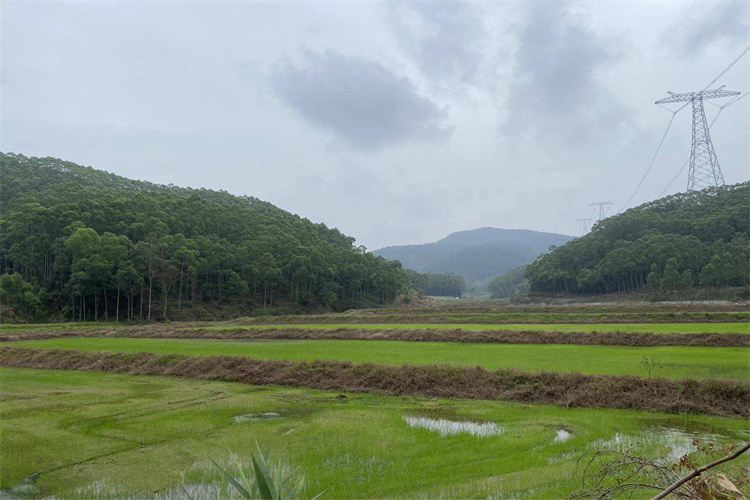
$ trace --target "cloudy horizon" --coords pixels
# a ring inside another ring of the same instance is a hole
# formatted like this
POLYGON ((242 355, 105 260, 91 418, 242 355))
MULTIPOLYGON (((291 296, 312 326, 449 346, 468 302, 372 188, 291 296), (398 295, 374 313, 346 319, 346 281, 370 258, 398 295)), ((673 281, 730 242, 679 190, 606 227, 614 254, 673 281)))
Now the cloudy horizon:
MULTIPOLYGON (((750 44, 749 2, 735 0, 726 2, 584 2, 422 3, 398 2, 66 3, 2 2, 2 114, 0 150, 32 156, 53 156, 136 179, 254 196, 352 236, 368 248, 436 241, 452 232, 482 227, 519 228, 579 235, 579 219, 593 214, 589 202, 610 200, 618 212, 640 183, 671 116, 653 102, 672 92, 700 91, 750 44)), ((677 114, 658 158, 630 207, 686 189, 687 169, 666 189, 690 154, 691 116, 688 109, 677 114)), ((750 160, 750 98, 724 109, 711 134, 727 184, 748 181, 750 160)), ((713 86, 744 92, 750 91, 750 53, 746 55, 713 86)), ((719 108, 705 104, 710 123, 719 108)))

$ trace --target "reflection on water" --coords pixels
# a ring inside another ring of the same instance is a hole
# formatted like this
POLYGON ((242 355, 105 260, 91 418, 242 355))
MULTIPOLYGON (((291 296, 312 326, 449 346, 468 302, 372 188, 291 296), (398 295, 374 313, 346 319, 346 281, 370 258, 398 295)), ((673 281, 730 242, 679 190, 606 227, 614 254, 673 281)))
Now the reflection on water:
POLYGON ((553 438, 553 442, 557 443, 558 442, 562 442, 566 441, 572 437, 572 433, 564 429, 557 429, 556 434, 557 435, 553 438))
POLYGON ((103 482, 98 481, 75 490, 75 497, 98 500, 183 500, 186 498, 219 498, 220 488, 220 482, 210 482, 195 484, 181 484, 175 487, 159 492, 129 493, 108 485, 103 482))
POLYGON ((252 413, 240 415, 233 417, 233 422, 235 424, 247 421, 257 421, 270 420, 282 418, 279 413, 268 412, 266 413, 252 413))
POLYGON ((488 437, 502 434, 505 430, 503 427, 491 422, 478 423, 469 421, 454 421, 443 419, 433 419, 422 417, 403 416, 409 427, 426 429, 427 430, 437 432, 442 436, 446 436, 467 433, 477 437, 488 437))
MULTIPOLYGON (((636 454, 644 454, 661 463, 670 463, 679 461, 683 455, 695 452, 697 448, 693 443, 694 439, 705 441, 721 442, 727 438, 714 434, 691 433, 679 429, 660 427, 653 427, 634 434, 625 434, 617 433, 610 439, 599 439, 589 442, 586 446, 587 451, 634 449, 636 454), (658 453, 652 448, 667 449, 658 453)), ((571 451, 548 459, 549 463, 554 463, 579 456, 581 451, 571 451)))
POLYGON ((644 431, 635 436, 616 433, 610 440, 597 440, 589 444, 590 448, 605 449, 644 448, 650 445, 664 446, 669 451, 658 459, 662 462, 673 462, 677 461, 686 454, 695 452, 697 448, 693 444, 693 439, 710 440, 716 440, 720 436, 693 434, 677 429, 656 427, 644 431))

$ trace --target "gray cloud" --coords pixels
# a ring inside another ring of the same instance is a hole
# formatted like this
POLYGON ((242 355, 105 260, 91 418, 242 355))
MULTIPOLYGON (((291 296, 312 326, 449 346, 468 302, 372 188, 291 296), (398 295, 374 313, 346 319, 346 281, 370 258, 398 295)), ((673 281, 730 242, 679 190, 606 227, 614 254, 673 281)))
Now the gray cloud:
MULTIPOLYGON (((652 103, 668 90, 694 90, 703 86, 740 53, 746 0, 737 0, 717 36, 689 67, 679 88, 668 88, 694 56, 680 45, 706 25, 705 37, 716 27, 702 12, 719 22, 730 4, 661 2, 531 2, 416 3, 393 7, 372 2, 4 2, 0 24, 2 36, 1 151, 63 158, 134 178, 252 195, 352 235, 368 247, 433 241, 453 231, 483 226, 518 227, 573 234, 579 229, 576 219, 590 214, 589 201, 605 200, 623 204, 640 180, 668 123, 669 114, 652 103), (297 57, 298 47, 309 47, 314 53, 297 57), (503 140, 498 142, 498 123, 505 120, 503 140)), ((747 180, 750 160, 750 98, 724 110, 711 133, 728 184, 747 180)), ((654 199, 672 180, 690 153, 690 115, 677 116, 656 162, 632 204, 654 199)), ((742 91, 748 79, 747 55, 718 83, 742 91)), ((684 171, 668 192, 684 190, 687 175, 684 171)))
POLYGON ((392 24, 399 42, 422 72, 439 84, 447 85, 473 82, 477 75, 483 58, 481 46, 487 34, 480 15, 475 5, 461 2, 390 2, 388 6, 392 24))
POLYGON ((598 79, 599 73, 616 58, 612 42, 597 35, 584 21, 580 13, 571 11, 571 4, 564 2, 536 2, 530 5, 518 33, 514 72, 515 76, 510 82, 507 107, 508 118, 501 131, 515 138, 529 132, 537 136, 547 135, 570 144, 590 144, 592 137, 629 125, 626 111, 617 99, 617 95, 609 91, 598 79))
POLYGON ((398 76, 379 63, 360 57, 346 56, 333 50, 328 50, 320 54, 309 52, 305 54, 305 66, 299 67, 288 61, 281 62, 274 70, 271 77, 275 92, 282 102, 293 109, 314 126, 326 129, 347 145, 355 149, 374 150, 404 142, 439 142, 450 138, 453 128, 445 123, 448 117, 447 107, 441 108, 434 102, 418 93, 416 88, 408 79, 398 76))
POLYGON ((696 3, 695 7, 678 20, 668 35, 668 41, 687 57, 694 56, 699 52, 710 45, 722 42, 730 45, 737 44, 746 45, 750 36, 750 4, 743 0, 736 0, 728 4, 721 2, 696 3))

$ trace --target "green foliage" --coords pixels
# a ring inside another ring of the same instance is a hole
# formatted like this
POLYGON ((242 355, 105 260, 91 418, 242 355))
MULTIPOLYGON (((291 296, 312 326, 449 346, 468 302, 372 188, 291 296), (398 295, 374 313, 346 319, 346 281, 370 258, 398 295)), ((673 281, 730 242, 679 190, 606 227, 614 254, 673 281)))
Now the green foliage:
POLYGON ((37 320, 45 317, 44 303, 46 302, 46 291, 42 288, 33 286, 25 281, 20 273, 13 273, 11 274, 5 274, 0 276, 0 305, 9 307, 25 318, 37 320))
POLYGON ((462 296, 466 288, 465 282, 462 276, 451 273, 420 273, 406 268, 405 272, 407 285, 411 288, 425 295, 458 297, 462 296))
POLYGON ((681 283, 681 277, 677 265, 677 260, 674 258, 670 258, 667 262, 660 283, 662 289, 674 289, 678 288, 681 283))
POLYGON ((508 297, 514 294, 523 294, 528 293, 529 287, 528 281, 525 278, 525 271, 527 266, 520 266, 509 271, 493 280, 488 286, 488 288, 493 298, 503 298, 508 297))
MULTIPOLYGON (((237 456, 230 451, 230 456, 236 468, 239 480, 212 459, 212 462, 222 475, 222 479, 219 498, 222 500, 230 498, 226 487, 227 483, 232 486, 241 497, 247 499, 276 500, 301 498, 304 487, 304 476, 295 477, 296 472, 285 470, 281 461, 274 467, 270 463, 270 444, 264 454, 256 443, 257 453, 252 454, 252 460, 254 479, 250 481, 244 471, 241 463, 237 456)), ((318 493, 313 500, 322 495, 318 493)))
POLYGON ((750 283, 750 247, 748 240, 750 233, 750 182, 736 185, 674 195, 645 204, 599 222, 590 234, 572 241, 539 258, 527 268, 526 273, 532 292, 547 293, 579 293, 596 294, 647 289, 652 290, 662 289, 671 290, 696 286, 741 286, 750 283))
MULTIPOLYGON (((45 311, 62 310, 72 319, 169 319, 171 311, 189 305, 236 304, 244 309, 275 308, 344 310, 348 308, 391 303, 404 288, 405 278, 401 265, 375 256, 354 245, 354 239, 322 224, 315 224, 255 198, 234 196, 225 192, 165 186, 125 178, 53 158, 30 158, 13 154, 0 154, 0 174, 2 214, 0 221, 0 272, 19 274, 27 282, 48 294, 39 298, 45 311)), ((32 319, 35 308, 14 295, 8 302, 19 314, 32 319)))

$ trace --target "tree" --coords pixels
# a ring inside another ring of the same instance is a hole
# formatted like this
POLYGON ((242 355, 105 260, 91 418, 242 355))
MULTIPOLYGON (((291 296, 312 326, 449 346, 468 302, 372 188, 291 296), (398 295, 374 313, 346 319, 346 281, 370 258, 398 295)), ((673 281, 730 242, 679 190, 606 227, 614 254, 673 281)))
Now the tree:
POLYGON ((677 260, 674 258, 670 258, 667 262, 660 282, 661 288, 670 290, 678 288, 680 286, 682 278, 678 270, 677 260))
POLYGON ((20 273, 13 273, 0 276, 0 304, 11 307, 16 313, 25 318, 32 319, 37 319, 43 316, 43 307, 46 295, 43 289, 33 286, 25 281, 20 273))
POLYGON ((77 319, 107 319, 111 313, 120 321, 123 293, 127 295, 126 317, 133 319, 137 300, 139 317, 149 319, 168 315, 170 301, 176 300, 179 309, 184 301, 203 302, 209 312, 225 303, 239 303, 248 307, 289 305, 302 309, 324 308, 338 310, 393 302, 405 286, 406 276, 400 264, 373 256, 351 238, 321 224, 315 224, 253 197, 236 197, 224 192, 166 186, 131 180, 53 158, 28 158, 22 155, 0 154, 0 203, 3 209, 0 221, 0 271, 10 274, 17 273, 27 282, 47 293, 41 306, 48 313, 65 307, 77 319))
POLYGON ((646 281, 648 289, 653 291, 658 290, 661 286, 661 276, 659 272, 659 269, 656 263, 652 263, 646 281))

